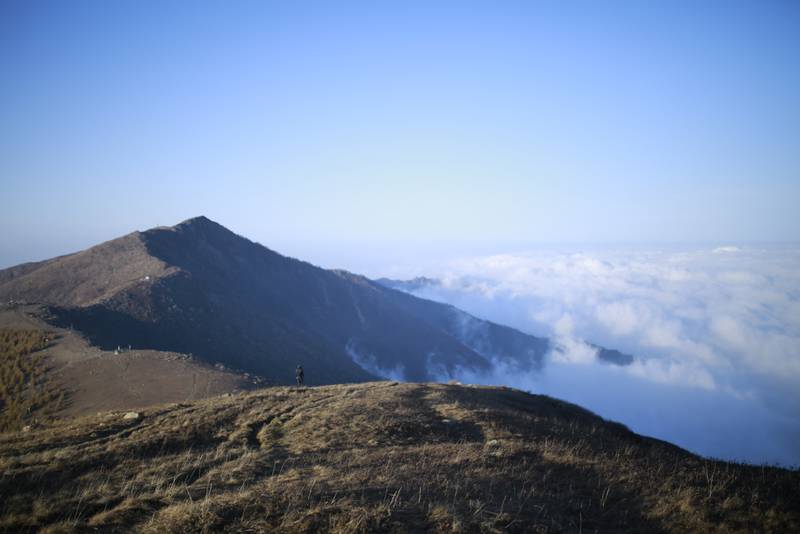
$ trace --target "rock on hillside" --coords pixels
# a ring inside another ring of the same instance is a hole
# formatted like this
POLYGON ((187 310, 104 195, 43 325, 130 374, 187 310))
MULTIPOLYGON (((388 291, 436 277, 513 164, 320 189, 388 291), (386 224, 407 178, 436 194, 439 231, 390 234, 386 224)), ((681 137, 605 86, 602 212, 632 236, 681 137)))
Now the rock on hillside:
POLYGON ((776 468, 745 466, 702 459, 667 443, 633 434, 621 425, 604 420, 574 405, 509 389, 432 384, 402 384, 385 382, 312 388, 277 388, 186 403, 150 407, 129 418, 122 411, 100 414, 22 433, 0 435, 0 530, 19 532, 48 528, 52 531, 127 531, 180 532, 196 531, 361 532, 453 531, 518 532, 792 532, 800 527, 800 473, 776 468))

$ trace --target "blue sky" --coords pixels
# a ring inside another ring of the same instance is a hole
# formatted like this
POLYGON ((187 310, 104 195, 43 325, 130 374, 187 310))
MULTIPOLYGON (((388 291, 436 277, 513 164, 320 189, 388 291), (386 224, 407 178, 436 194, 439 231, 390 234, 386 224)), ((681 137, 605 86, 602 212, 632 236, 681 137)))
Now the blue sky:
POLYGON ((74 251, 118 235, 203 214, 274 249, 324 265, 366 270, 379 261, 445 253, 483 253, 535 243, 687 243, 798 242, 800 231, 800 3, 787 1, 649 2, 39 2, 5 0, 0 11, 0 267, 74 251))

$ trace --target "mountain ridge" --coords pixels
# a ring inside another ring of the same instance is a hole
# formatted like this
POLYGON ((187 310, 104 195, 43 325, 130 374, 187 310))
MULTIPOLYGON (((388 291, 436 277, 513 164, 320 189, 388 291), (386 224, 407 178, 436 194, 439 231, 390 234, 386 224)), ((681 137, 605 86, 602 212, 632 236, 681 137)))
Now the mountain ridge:
POLYGON ((549 341, 482 320, 449 306, 390 289, 365 277, 342 270, 328 270, 283 255, 239 235, 202 215, 171 226, 137 231, 77 253, 0 271, 0 300, 18 300, 46 304, 59 326, 71 326, 84 333, 94 343, 109 350, 119 345, 186 353, 261 375, 280 383, 291 383, 295 364, 302 363, 312 384, 367 380, 385 375, 382 370, 397 369, 405 380, 422 381, 452 376, 461 368, 484 373, 498 357, 522 370, 541 368, 546 353, 552 349, 549 341))

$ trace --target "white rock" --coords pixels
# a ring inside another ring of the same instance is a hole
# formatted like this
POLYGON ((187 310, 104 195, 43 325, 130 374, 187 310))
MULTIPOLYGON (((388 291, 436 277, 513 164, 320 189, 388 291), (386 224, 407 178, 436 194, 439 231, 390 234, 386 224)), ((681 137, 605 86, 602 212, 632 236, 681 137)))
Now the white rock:
POLYGON ((134 420, 139 418, 140 414, 137 412, 128 412, 124 414, 123 419, 126 420, 134 420))

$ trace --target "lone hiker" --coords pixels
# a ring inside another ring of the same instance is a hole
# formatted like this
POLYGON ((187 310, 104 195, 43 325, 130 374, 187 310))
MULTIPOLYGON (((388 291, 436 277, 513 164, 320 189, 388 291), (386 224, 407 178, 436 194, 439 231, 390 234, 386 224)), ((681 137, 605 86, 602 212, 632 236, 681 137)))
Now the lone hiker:
POLYGON ((297 386, 302 386, 304 381, 304 373, 303 369, 301 365, 298 365, 296 369, 296 378, 297 386))

